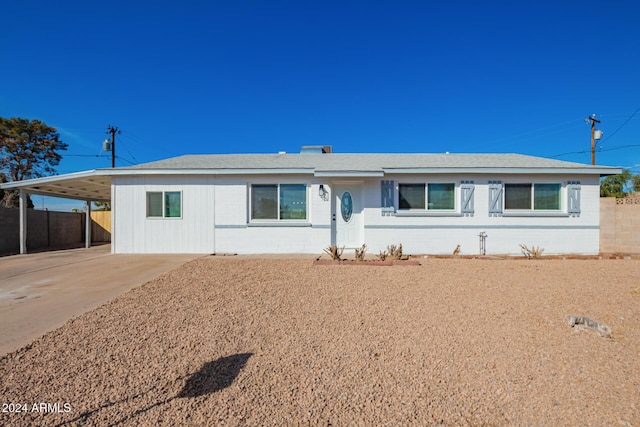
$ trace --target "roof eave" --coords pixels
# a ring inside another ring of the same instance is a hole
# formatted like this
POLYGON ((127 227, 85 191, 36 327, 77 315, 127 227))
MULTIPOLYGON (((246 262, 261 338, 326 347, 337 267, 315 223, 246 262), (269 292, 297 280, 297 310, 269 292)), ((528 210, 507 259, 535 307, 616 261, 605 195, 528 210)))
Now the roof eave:
POLYGON ((314 174, 315 177, 364 177, 362 178, 371 177, 384 177, 384 171, 316 171, 314 174))
POLYGON ((435 167, 431 168, 383 168, 385 174, 482 174, 486 175, 491 174, 515 174, 524 175, 528 174, 561 175, 597 175, 601 176, 614 175, 622 172, 621 168, 607 167, 564 168, 542 167, 538 168, 506 167, 493 167, 489 168, 481 167, 472 168, 460 167, 444 167, 440 168, 435 167))
POLYGON ((245 168, 241 169, 229 168, 218 169, 210 168, 186 169, 151 169, 114 169, 111 174, 115 176, 152 175, 264 175, 285 174, 289 175, 293 174, 302 175, 306 174, 311 175, 315 172, 310 168, 271 168, 267 169, 257 168, 245 168))

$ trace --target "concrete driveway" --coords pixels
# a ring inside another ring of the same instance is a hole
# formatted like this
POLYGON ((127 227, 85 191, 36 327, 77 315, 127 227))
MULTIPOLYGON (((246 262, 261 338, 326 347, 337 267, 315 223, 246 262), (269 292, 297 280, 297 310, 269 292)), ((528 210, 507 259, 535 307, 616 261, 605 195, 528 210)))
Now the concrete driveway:
POLYGON ((201 255, 138 255, 110 254, 110 244, 89 248, 0 257, 0 357, 25 345, 42 335, 62 325, 70 319, 97 307, 126 291, 146 282, 201 255))

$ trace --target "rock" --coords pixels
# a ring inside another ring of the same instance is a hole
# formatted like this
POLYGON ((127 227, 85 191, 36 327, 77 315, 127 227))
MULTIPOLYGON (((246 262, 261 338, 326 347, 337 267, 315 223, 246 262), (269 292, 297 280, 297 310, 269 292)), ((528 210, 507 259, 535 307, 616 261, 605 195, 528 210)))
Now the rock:
POLYGON ((600 333, 601 336, 606 337, 610 337, 612 332, 611 328, 607 325, 583 316, 572 315, 570 316, 566 316, 566 320, 569 325, 573 327, 578 326, 594 330, 600 333))

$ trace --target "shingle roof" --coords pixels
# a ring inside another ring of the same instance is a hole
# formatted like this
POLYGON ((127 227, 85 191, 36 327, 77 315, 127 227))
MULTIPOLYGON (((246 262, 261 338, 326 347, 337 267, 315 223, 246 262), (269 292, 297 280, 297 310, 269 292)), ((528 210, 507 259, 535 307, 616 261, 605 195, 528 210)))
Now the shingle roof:
POLYGON ((621 173, 621 168, 588 165, 517 154, 331 154, 239 154, 217 155, 188 155, 152 162, 130 167, 120 167, 113 169, 102 169, 0 184, 0 188, 11 189, 22 189, 30 193, 89 200, 109 200, 111 196, 111 177, 116 175, 159 174, 290 174, 312 174, 316 176, 340 177, 355 176, 384 176, 388 174, 460 173, 493 174, 523 174, 610 175, 621 173))
POLYGON ((598 173, 604 169, 611 169, 614 174, 616 168, 596 166, 517 154, 343 154, 333 153, 331 154, 232 154, 186 155, 118 169, 125 170, 141 170, 158 169, 162 170, 217 169, 263 169, 267 170, 284 169, 310 169, 316 172, 336 172, 341 171, 364 172, 382 172, 386 170, 419 169, 556 169, 584 170, 585 173, 598 173))

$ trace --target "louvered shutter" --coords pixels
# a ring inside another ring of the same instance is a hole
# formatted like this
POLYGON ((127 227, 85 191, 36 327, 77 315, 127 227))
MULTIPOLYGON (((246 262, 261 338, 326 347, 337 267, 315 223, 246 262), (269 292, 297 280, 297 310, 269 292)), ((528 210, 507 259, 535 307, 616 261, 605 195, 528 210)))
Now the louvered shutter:
POLYGON ((390 216, 395 213, 394 204, 394 189, 395 185, 393 180, 381 180, 381 210, 382 216, 390 216))
POLYGON ((474 216, 474 181, 462 181, 460 186, 461 190, 461 213, 465 216, 474 216))
POLYGON ((572 216, 579 216, 581 212, 580 205, 581 188, 580 181, 569 181, 567 186, 568 194, 568 213, 572 216))
POLYGON ((501 181, 489 181, 488 185, 489 191, 489 216, 501 216, 503 212, 503 200, 502 196, 503 190, 503 186, 501 181))

